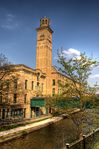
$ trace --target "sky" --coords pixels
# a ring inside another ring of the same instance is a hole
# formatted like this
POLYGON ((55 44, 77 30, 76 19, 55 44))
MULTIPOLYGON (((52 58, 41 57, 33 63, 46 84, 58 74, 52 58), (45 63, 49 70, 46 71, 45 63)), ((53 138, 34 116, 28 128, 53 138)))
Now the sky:
MULTIPOLYGON (((99 61, 99 1, 97 0, 0 0, 0 53, 1 53, 5 54, 12 63, 17 64, 24 64, 30 67, 31 67, 35 68, 35 64, 36 58, 35 59, 36 51, 36 28, 39 27, 41 18, 46 16, 46 17, 50 18, 51 22, 51 27, 54 31, 53 36, 53 65, 56 65, 57 50, 62 48, 63 49, 69 54, 78 54, 81 52, 85 52, 87 56, 93 58, 98 61, 99 61)), ((91 83, 95 82, 99 82, 99 66, 98 68, 94 70, 89 80, 91 83)))

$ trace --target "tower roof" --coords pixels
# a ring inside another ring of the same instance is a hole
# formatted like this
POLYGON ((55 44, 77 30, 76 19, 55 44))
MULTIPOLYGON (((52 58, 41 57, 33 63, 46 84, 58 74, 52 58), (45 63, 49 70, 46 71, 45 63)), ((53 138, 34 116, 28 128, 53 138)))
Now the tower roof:
POLYGON ((49 19, 46 17, 42 18, 40 20, 40 27, 42 27, 47 26, 45 27, 50 26, 50 19, 49 19))
POLYGON ((40 27, 36 29, 38 30, 36 31, 44 29, 48 29, 52 34, 53 32, 53 31, 50 27, 50 19, 46 17, 42 18, 40 20, 40 27))

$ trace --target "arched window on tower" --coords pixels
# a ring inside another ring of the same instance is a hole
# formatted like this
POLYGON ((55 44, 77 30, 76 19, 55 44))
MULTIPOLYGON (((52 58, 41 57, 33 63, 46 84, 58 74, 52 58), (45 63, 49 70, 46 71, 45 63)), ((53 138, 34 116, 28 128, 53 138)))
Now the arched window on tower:
POLYGON ((42 24, 44 24, 44 20, 42 20, 42 24))
POLYGON ((45 20, 45 24, 47 24, 47 20, 45 20))

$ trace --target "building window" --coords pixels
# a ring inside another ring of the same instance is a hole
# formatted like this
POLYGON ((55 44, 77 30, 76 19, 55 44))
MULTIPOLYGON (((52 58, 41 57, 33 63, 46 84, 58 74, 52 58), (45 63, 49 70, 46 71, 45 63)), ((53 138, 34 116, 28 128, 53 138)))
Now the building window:
POLYGON ((7 91, 5 94, 5 100, 8 104, 9 100, 9 95, 7 91))
POLYGON ((3 88, 3 84, 0 80, 0 90, 1 92, 3 88))
POLYGON ((27 94, 25 94, 24 97, 24 103, 26 103, 27 99, 27 94))
POLYGON ((42 20, 42 24, 44 24, 44 20, 42 20))
POLYGON ((55 94, 55 88, 53 88, 52 91, 52 96, 56 95, 55 94))
POLYGON ((61 88, 59 86, 58 90, 58 94, 61 94, 61 88))
POLYGON ((6 89, 8 93, 9 90, 9 81, 7 81, 6 84, 6 89))
POLYGON ((42 82, 41 87, 42 93, 43 91, 44 84, 42 82))
POLYGON ((40 34, 40 39, 43 40, 44 40, 44 36, 45 37, 43 33, 41 36, 40 34))
POLYGON ((38 81, 37 83, 37 89, 39 89, 39 87, 40 83, 38 81))
POLYGON ((0 103, 2 103, 2 93, 0 91, 0 103))
POLYGON ((14 94, 13 102, 16 103, 17 103, 17 94, 14 94))
POLYGON ((17 79, 15 79, 14 82, 14 90, 17 90, 17 79))
POLYGON ((62 85, 61 84, 61 80, 58 80, 58 86, 62 85))
POLYGON ((31 89, 34 90, 34 81, 32 81, 31 84, 31 89))
POLYGON ((25 80, 25 89, 27 89, 27 86, 28 80, 25 80))
POLYGON ((26 109, 23 109, 23 115, 25 119, 26 116, 26 109))
POLYGON ((0 119, 1 117, 1 113, 2 113, 0 108, 0 119))
POLYGON ((46 25, 47 24, 47 20, 45 20, 46 25))
POLYGON ((40 75, 40 73, 37 73, 37 81, 39 81, 40 75))
POLYGON ((52 85, 55 86, 55 79, 52 80, 52 85))
POLYGON ((37 83, 37 87, 39 87, 40 83, 38 81, 37 83))

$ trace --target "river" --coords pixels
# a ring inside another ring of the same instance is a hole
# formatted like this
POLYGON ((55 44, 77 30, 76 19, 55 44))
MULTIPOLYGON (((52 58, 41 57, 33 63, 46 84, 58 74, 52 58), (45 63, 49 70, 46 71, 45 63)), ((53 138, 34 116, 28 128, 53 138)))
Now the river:
POLYGON ((25 135, 21 137, 10 141, 2 144, 0 144, 0 149, 61 149, 65 147, 65 142, 71 142, 77 139, 78 133, 77 135, 77 130, 74 123, 73 124, 72 120, 68 119, 63 119, 65 120, 62 120, 54 124, 52 124, 46 127, 33 132, 27 135, 25 135))
MULTIPOLYGON (((77 127, 78 121, 80 124, 79 117, 77 116, 81 116, 80 113, 75 116, 73 122, 71 119, 67 118, 60 121, 56 123, 50 125, 44 128, 42 128, 31 133, 26 135, 25 133, 22 137, 4 143, 0 144, 0 149, 65 149, 65 143, 71 143, 79 138, 79 132, 77 127)), ((86 111, 88 112, 87 115, 88 115, 92 114, 87 119, 87 127, 85 127, 87 131, 92 127, 89 127, 90 124, 90 126, 94 124, 95 126, 94 118, 92 121, 92 116, 93 111, 89 110, 91 111, 86 111), (88 114, 89 113, 91 114, 88 114)), ((97 121, 99 116, 99 113, 97 113, 97 121)), ((99 123, 97 123, 97 126, 99 126, 99 123)))

